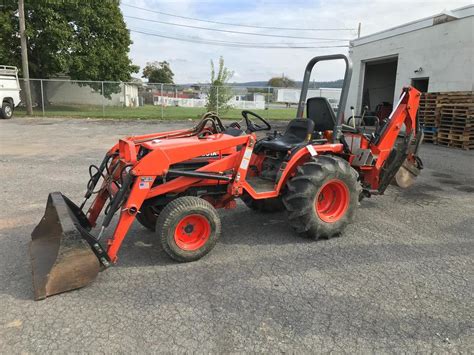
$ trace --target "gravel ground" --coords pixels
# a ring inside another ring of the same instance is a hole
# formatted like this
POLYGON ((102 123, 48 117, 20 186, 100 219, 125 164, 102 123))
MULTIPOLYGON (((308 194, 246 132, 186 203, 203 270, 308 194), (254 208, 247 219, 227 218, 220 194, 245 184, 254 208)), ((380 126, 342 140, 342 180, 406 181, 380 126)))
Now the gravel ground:
POLYGON ((121 136, 181 127, 190 123, 105 121, 58 119, 16 119, 0 122, 0 171, 2 199, 0 220, 0 353, 103 352, 129 353, 167 351, 232 352, 397 352, 473 353, 474 217, 474 153, 423 144, 422 155, 426 167, 415 186, 404 191, 391 186, 383 196, 362 201, 356 222, 347 228, 344 236, 327 241, 313 242, 297 237, 287 225, 284 214, 260 214, 252 212, 241 203, 233 210, 221 212, 223 230, 220 242, 209 255, 195 263, 177 264, 167 257, 153 234, 135 223, 121 250, 119 264, 100 274, 91 286, 37 302, 33 301, 28 245, 31 231, 41 218, 49 191, 61 191, 76 201, 80 200, 88 177, 87 166, 100 161, 106 149, 121 136))

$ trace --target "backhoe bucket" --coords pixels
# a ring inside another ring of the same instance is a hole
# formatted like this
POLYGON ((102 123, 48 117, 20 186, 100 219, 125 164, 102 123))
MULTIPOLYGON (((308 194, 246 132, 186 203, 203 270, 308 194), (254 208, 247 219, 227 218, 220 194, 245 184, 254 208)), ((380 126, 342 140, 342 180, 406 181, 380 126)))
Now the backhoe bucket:
POLYGON ((417 177, 420 173, 420 169, 416 165, 412 163, 407 160, 406 159, 397 172, 392 181, 394 185, 405 189, 413 185, 417 177))
POLYGON ((100 270, 100 262, 83 236, 90 228, 88 220, 79 208, 65 196, 58 192, 49 193, 45 214, 32 233, 32 241, 30 245, 30 254, 32 266, 35 300, 40 300, 52 295, 79 288, 85 286, 94 280, 100 270))

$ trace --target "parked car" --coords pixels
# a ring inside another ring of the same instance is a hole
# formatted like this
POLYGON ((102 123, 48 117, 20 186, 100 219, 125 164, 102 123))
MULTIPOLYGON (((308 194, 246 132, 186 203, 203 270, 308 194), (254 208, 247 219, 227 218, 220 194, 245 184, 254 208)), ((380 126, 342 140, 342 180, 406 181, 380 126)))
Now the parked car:
POLYGON ((8 66, 0 65, 0 101, 1 105, 0 110, 0 118, 4 119, 8 119, 12 118, 14 109, 20 102, 20 86, 18 78, 18 69, 13 66, 8 66))

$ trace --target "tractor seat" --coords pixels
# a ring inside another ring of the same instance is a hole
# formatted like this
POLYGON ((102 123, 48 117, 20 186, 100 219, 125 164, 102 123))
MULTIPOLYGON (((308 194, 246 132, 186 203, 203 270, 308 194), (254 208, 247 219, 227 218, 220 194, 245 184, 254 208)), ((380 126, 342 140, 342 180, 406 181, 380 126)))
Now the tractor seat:
POLYGON ((283 135, 274 139, 270 140, 265 140, 259 141, 256 145, 255 149, 257 152, 263 149, 267 149, 275 151, 280 151, 285 152, 292 149, 301 144, 305 144, 309 141, 314 130, 314 122, 309 119, 294 119, 290 121, 283 135))
POLYGON ((307 117, 314 122, 315 126, 315 130, 318 132, 323 132, 329 130, 333 130, 336 123, 336 117, 334 111, 331 106, 329 102, 326 98, 322 97, 312 97, 307 100, 307 117))

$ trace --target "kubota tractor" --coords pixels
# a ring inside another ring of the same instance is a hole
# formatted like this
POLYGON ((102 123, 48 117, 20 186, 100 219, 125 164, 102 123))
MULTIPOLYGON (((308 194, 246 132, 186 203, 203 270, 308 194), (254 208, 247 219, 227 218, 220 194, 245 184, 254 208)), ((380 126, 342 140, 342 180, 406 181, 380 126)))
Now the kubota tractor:
POLYGON ((99 166, 90 166, 90 178, 83 202, 78 206, 60 192, 53 192, 49 196, 44 217, 32 234, 31 253, 35 299, 43 299, 51 295, 85 286, 93 280, 99 271, 117 262, 120 247, 135 219, 154 232, 168 255, 179 262, 195 261, 207 254, 218 241, 222 226, 215 208, 233 208, 236 204, 235 199, 240 198, 252 209, 264 211, 286 210, 289 223, 297 233, 313 239, 328 238, 340 234, 351 221, 362 198, 383 193, 393 179, 406 186, 412 183, 422 167, 417 153, 422 134, 416 116, 420 95, 416 89, 409 87, 404 89, 391 115, 372 132, 365 132, 359 127, 345 125, 343 117, 352 70, 350 61, 344 54, 314 57, 306 67, 296 119, 290 121, 283 134, 272 134, 257 140, 256 131, 272 130, 270 124, 255 112, 243 111, 243 123, 232 123, 227 128, 215 113, 207 113, 194 128, 123 138, 109 150, 99 166), (329 60, 345 60, 346 69, 337 117, 326 99, 318 97, 306 99, 311 72, 315 63, 329 60), (114 231, 107 229, 116 213, 118 218, 114 231), (91 205, 86 202, 95 195, 91 205))

